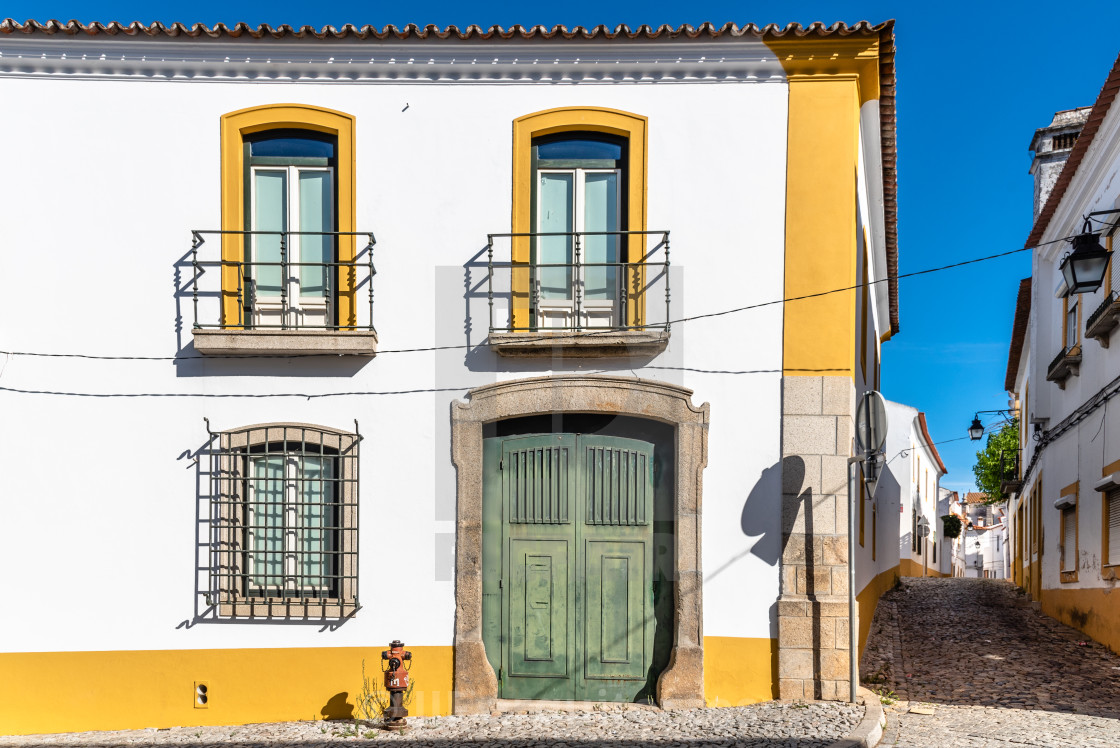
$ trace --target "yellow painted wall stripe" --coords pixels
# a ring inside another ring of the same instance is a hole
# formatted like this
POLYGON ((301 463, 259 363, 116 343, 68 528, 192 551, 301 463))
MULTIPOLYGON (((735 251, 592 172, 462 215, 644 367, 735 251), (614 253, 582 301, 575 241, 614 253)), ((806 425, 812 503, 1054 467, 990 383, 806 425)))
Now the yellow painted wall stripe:
MULTIPOLYGON (((133 729, 151 727, 246 724, 260 722, 351 718, 362 684, 362 665, 370 679, 381 679, 380 648, 324 648, 173 650, 16 653, 0 654, 0 704, 0 734, 18 735, 57 732, 133 729), (195 707, 194 686, 200 680, 208 685, 208 702, 205 709, 195 707)), ((705 637, 704 689, 707 702, 713 706, 743 705, 776 698, 777 641, 769 638, 705 637)), ((452 707, 452 646, 409 646, 413 654, 412 676, 416 685, 409 713, 416 716, 449 715, 452 707)))
MULTIPOLYGON (((362 663, 369 678, 381 679, 381 651, 386 648, 313 648, 17 653, 0 654, 0 735, 178 726, 224 725, 350 717, 362 685, 362 663), (209 698, 205 710, 194 706, 194 682, 207 681, 209 698)), ((409 648, 413 653, 414 698, 409 708, 412 715, 443 715, 451 712, 452 672, 452 647, 418 646, 409 648)))
POLYGON ((868 638, 874 614, 881 596, 898 582, 899 576, 899 567, 895 566, 885 570, 872 579, 857 595, 859 651, 862 656, 868 638))
POLYGON ((778 643, 777 639, 761 638, 704 637, 704 692, 706 705, 712 707, 740 706, 778 698, 778 643))

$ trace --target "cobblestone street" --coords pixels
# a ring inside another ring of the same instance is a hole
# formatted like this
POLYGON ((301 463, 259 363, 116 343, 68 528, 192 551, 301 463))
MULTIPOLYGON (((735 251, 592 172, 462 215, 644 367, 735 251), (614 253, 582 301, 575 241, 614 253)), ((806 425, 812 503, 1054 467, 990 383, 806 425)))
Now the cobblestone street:
POLYGON ((841 702, 769 702, 742 707, 667 711, 657 709, 605 704, 590 712, 521 713, 467 717, 409 718, 409 728, 401 733, 389 733, 351 722, 296 722, 225 727, 192 727, 11 737, 0 737, 0 748, 28 748, 32 746, 78 746, 104 748, 115 746, 180 746, 234 748, 256 748, 262 746, 337 746, 355 742, 400 744, 401 748, 516 748, 527 745, 542 748, 639 748, 646 746, 693 748, 729 748, 734 745, 755 748, 825 748, 849 733, 864 714, 863 707, 841 702))
POLYGON ((1013 745, 1091 748, 1120 746, 1120 659, 1082 634, 1032 610, 1027 598, 1005 581, 974 579, 904 579, 900 587, 882 596, 860 668, 865 685, 897 700, 886 707, 888 725, 881 745, 902 748, 993 748, 1013 745))

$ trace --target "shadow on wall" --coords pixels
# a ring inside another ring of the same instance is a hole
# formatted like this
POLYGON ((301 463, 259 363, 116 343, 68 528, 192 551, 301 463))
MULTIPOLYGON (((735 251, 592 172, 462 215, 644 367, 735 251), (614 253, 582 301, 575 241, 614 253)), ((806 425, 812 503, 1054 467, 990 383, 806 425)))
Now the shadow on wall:
MULTIPOLYGON (((748 496, 744 505, 741 516, 741 528, 743 533, 749 537, 759 537, 749 552, 773 567, 777 564, 782 550, 781 535, 781 524, 775 520, 781 513, 783 463, 778 463, 763 470, 748 496)), ((786 458, 786 462, 796 461, 799 465, 800 472, 799 485, 804 476, 804 464, 800 457, 786 458)), ((790 464, 790 469, 796 470, 798 466, 790 464)))
POLYGON ((348 692, 341 692, 331 697, 328 701, 322 708, 320 712, 324 720, 350 720, 354 718, 354 713, 355 705, 347 702, 348 692))

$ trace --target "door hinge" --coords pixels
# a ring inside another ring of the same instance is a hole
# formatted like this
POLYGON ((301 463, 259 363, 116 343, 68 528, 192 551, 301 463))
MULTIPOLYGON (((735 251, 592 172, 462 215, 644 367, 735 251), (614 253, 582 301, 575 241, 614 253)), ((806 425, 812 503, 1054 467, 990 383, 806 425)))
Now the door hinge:
POLYGON ((504 470, 504 459, 499 461, 499 471, 504 470))
POLYGON ((497 678, 498 682, 503 680, 503 669, 500 665, 498 672, 497 678))
POLYGON ((500 589, 503 588, 503 584, 504 580, 500 578, 499 581, 499 587, 500 589))

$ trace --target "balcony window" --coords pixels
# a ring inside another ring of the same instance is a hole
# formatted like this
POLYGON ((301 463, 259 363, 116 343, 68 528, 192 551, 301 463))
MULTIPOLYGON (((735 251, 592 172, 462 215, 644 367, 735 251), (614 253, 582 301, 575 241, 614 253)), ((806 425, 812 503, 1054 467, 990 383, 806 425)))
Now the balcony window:
POLYGON ((488 235, 488 294, 491 306, 490 345, 502 355, 552 355, 561 347, 567 355, 610 355, 660 352, 668 341, 668 231, 646 231, 646 180, 647 120, 637 115, 593 107, 571 107, 529 114, 514 121, 513 232, 488 235), (650 321, 655 301, 664 303, 665 313, 650 321))
POLYGON ((353 116, 317 107, 284 104, 255 107, 224 115, 221 122, 222 221, 220 230, 193 229, 191 255, 193 274, 188 287, 194 310, 194 346, 202 354, 276 353, 296 355, 324 353, 374 355, 377 339, 372 317, 373 235, 355 230, 355 129, 353 116), (366 237, 365 248, 356 252, 355 237, 366 237))

